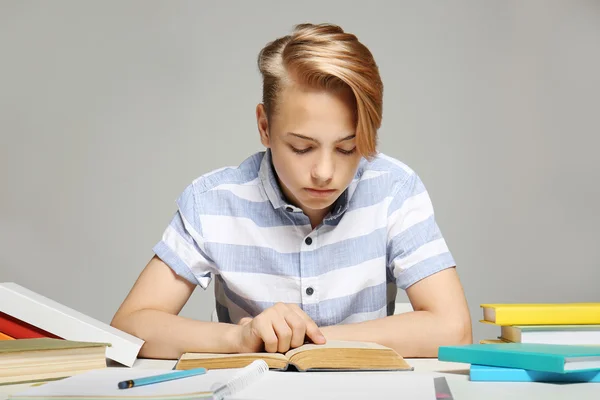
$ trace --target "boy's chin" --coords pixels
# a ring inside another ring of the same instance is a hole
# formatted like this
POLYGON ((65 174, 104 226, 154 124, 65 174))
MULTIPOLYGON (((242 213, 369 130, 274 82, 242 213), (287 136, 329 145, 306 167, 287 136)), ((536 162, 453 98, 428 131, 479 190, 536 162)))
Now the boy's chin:
POLYGON ((324 199, 315 199, 313 198, 309 199, 305 199, 305 201, 303 201, 303 205, 307 208, 308 208, 314 211, 319 211, 324 210, 331 207, 335 202, 337 200, 337 196, 336 198, 324 199))

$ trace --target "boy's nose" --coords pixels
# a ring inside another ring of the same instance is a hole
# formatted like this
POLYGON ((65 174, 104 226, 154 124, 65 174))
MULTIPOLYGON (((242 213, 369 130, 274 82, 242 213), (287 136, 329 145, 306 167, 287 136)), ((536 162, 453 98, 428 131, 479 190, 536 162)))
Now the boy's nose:
POLYGON ((335 166, 333 160, 329 157, 321 157, 315 165, 313 169, 313 177, 319 184, 323 185, 329 183, 332 179, 335 170, 335 166))

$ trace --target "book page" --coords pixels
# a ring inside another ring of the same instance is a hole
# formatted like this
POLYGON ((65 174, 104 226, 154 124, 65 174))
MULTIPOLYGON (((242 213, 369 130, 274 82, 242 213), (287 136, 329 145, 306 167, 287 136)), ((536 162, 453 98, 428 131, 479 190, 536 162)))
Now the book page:
POLYGON ((186 353, 181 356, 179 360, 200 360, 204 359, 245 358, 269 358, 278 359, 282 360, 287 361, 286 356, 280 353, 271 353, 263 352, 261 353, 236 353, 232 354, 212 353, 186 353))
POLYGON ((316 349, 329 349, 333 348, 354 349, 375 349, 388 350, 389 348, 376 343, 369 342, 349 341, 340 341, 330 340, 325 344, 321 345, 313 344, 307 344, 291 350, 284 354, 287 358, 291 358, 296 354, 301 352, 308 351, 316 349))

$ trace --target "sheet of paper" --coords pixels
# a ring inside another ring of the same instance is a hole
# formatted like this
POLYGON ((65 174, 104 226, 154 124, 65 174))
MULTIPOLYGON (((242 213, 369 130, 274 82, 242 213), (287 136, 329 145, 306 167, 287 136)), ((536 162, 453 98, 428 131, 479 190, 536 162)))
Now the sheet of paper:
POLYGON ((433 376, 426 374, 418 374, 410 371, 394 372, 283 372, 269 371, 261 380, 247 387, 227 400, 277 400, 281 399, 292 400, 319 400, 342 399, 346 400, 391 399, 431 400, 436 398, 433 376))
POLYGON ((31 387, 12 396, 16 398, 23 397, 63 397, 67 396, 84 397, 98 396, 103 397, 119 397, 124 398, 141 396, 151 398, 190 394, 201 392, 210 392, 214 386, 230 380, 240 369, 218 370, 210 370, 205 374, 156 384, 125 389, 118 389, 117 384, 121 381, 136 378, 156 375, 170 372, 170 370, 135 369, 121 368, 107 368, 76 375, 66 379, 50 382, 40 386, 31 387))
MULTIPOLYGON (((393 399, 430 400, 435 399, 433 376, 409 371, 397 372, 283 372, 269 371, 261 378, 241 391, 227 398, 230 400, 302 400, 309 399, 314 400, 340 398, 345 400, 360 399, 393 399)), ((237 374, 241 369, 209 370, 207 374, 123 390, 116 388, 119 381, 165 373, 170 370, 111 368, 92 371, 65 379, 29 388, 14 395, 15 399, 34 399, 72 396, 76 398, 91 397, 134 398, 165 398, 181 396, 200 398, 198 393, 209 392, 237 374)))

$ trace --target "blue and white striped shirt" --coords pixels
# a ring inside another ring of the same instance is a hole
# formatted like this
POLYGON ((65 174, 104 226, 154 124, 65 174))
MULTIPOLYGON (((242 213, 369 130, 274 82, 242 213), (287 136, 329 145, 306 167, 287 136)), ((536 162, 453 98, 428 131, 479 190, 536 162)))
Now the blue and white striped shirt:
POLYGON ((370 162, 362 158, 355 177, 347 189, 338 199, 322 224, 313 230, 308 217, 298 208, 286 202, 278 184, 271 162, 270 150, 252 155, 236 167, 228 167, 213 171, 194 180, 177 199, 178 209, 162 237, 152 250, 180 276, 206 289, 214 276, 216 307, 219 321, 236 323, 243 317, 254 316, 278 302, 296 303, 320 326, 364 321, 392 315, 398 287, 404 289, 427 276, 454 265, 454 261, 435 220, 433 207, 426 189, 416 173, 403 163, 379 152, 370 162))

